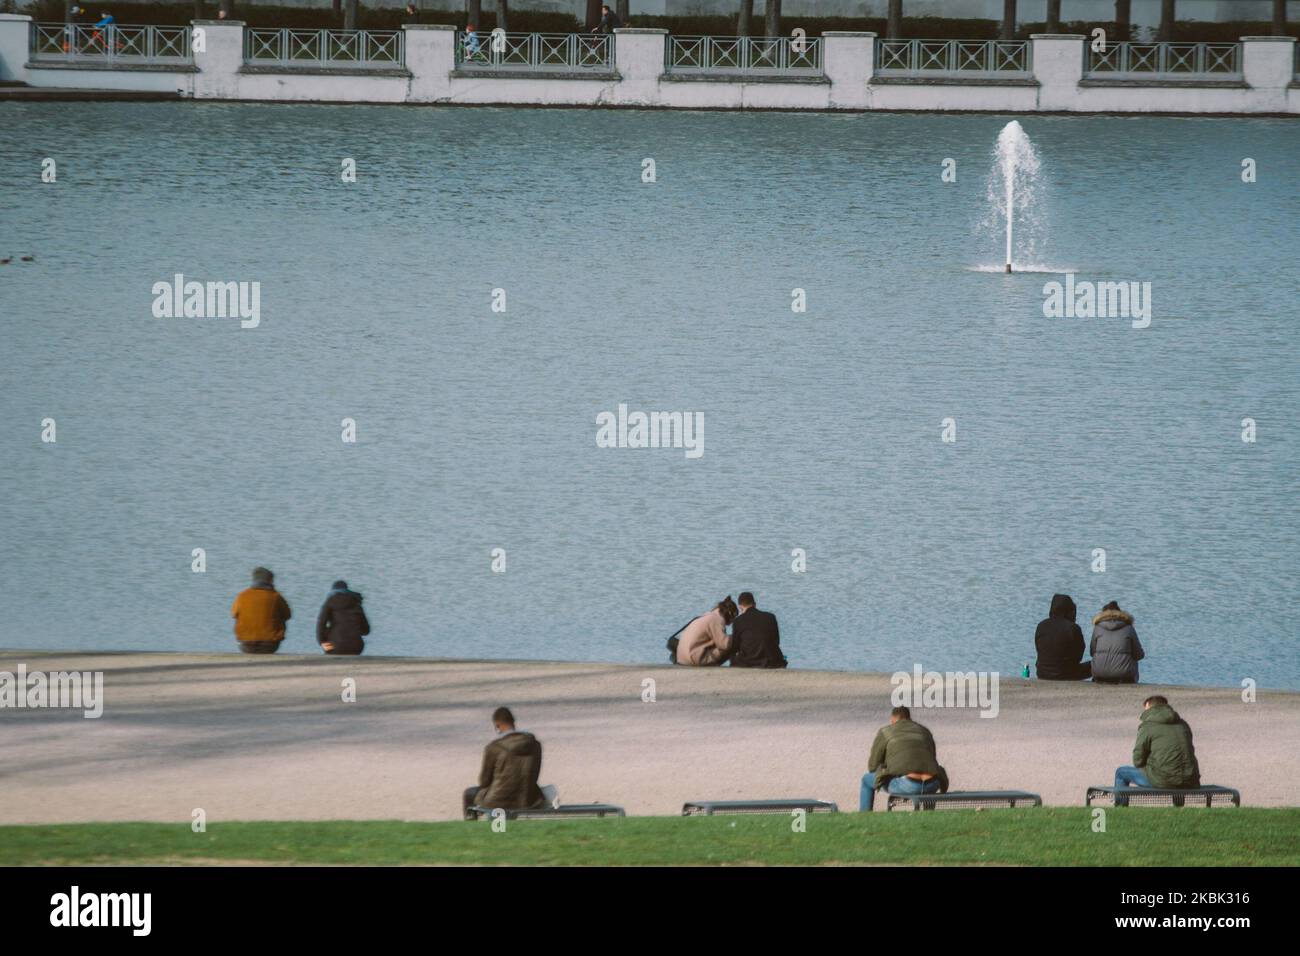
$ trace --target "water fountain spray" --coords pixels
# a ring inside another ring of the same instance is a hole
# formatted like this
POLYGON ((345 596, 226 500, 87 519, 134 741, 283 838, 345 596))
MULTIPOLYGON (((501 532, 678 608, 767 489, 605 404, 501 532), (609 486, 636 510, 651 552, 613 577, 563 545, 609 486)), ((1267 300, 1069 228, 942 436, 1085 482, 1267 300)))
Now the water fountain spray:
POLYGON ((1039 162, 1036 152, 1019 122, 1013 120, 1002 129, 998 137, 996 148, 995 179, 999 182, 990 184, 991 198, 995 200, 1005 216, 1005 272, 1012 273, 1014 228, 1018 200, 1023 208, 1028 203, 1033 191, 1033 186, 1039 170, 1039 162), (1000 185, 1000 196, 993 191, 1000 185), (1017 196, 1018 181, 1021 195, 1017 196))

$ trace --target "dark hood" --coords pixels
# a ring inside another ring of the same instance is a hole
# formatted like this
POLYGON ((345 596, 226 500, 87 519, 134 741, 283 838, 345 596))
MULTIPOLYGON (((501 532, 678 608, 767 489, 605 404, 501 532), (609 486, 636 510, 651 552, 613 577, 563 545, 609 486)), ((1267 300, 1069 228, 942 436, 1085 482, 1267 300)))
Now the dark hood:
POLYGON ((1051 601, 1049 617, 1060 618, 1073 622, 1077 619, 1077 608, 1071 597, 1064 594, 1055 594, 1051 601))
POLYGON ((332 591, 327 598, 326 604, 335 609, 342 610, 360 606, 362 602, 362 594, 348 590, 346 591, 332 591))

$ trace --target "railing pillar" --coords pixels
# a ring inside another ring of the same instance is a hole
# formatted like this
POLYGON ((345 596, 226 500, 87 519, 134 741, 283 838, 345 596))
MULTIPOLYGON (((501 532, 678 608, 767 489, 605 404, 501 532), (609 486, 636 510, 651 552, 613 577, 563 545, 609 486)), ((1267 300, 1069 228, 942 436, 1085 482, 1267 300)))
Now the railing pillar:
POLYGON ((1080 81, 1083 75, 1086 44, 1088 38, 1082 35, 1050 34, 1031 34, 1032 74, 1040 85, 1038 96, 1038 109, 1045 111, 1063 111, 1072 109, 1078 100, 1080 81))
POLYGON ((405 64, 412 75, 407 98, 407 102, 447 102, 451 96, 451 72, 455 67, 456 26, 448 24, 406 24, 402 27, 405 40, 405 64))
POLYGON ((874 71, 874 61, 876 32, 843 32, 835 31, 822 34, 823 71, 830 83, 829 105, 836 109, 866 109, 871 104, 868 83, 874 71))
POLYGON ((1242 71, 1245 82, 1254 89, 1261 91, 1260 95, 1266 99, 1268 105, 1260 105, 1266 111, 1288 112, 1288 88, 1294 77, 1296 39, 1289 36, 1251 36, 1241 38, 1242 71))
POLYGON ((28 61, 30 46, 30 33, 33 28, 32 17, 24 15, 0 14, 0 81, 28 82, 26 65, 28 61))
POLYGON ((615 30, 615 45, 614 66, 622 81, 613 86, 613 95, 619 104, 642 105, 660 105, 659 82, 665 69, 668 37, 668 30, 653 28, 620 28, 615 30))
POLYGON ((239 73, 244 61, 244 41, 245 25, 242 21, 222 20, 192 20, 191 40, 194 64, 198 71, 193 78, 193 97, 200 98, 239 99, 239 73), (196 29, 203 29, 203 52, 198 51, 194 43, 196 29))

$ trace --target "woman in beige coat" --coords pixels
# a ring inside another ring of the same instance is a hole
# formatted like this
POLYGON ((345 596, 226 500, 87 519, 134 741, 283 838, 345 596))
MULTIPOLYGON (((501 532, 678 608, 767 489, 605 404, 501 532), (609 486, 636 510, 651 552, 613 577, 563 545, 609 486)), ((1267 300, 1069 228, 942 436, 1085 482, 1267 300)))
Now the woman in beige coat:
POLYGON ((737 616, 738 608, 729 595, 713 609, 690 622, 680 633, 676 654, 676 662, 681 665, 704 666, 719 666, 727 660, 733 648, 733 639, 725 630, 737 616))

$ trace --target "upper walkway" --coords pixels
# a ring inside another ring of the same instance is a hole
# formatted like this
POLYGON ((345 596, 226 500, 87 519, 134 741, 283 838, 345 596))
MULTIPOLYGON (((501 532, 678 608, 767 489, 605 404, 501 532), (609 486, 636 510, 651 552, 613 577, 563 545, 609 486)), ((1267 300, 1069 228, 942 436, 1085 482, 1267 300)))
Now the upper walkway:
POLYGON ((143 92, 204 99, 398 103, 496 104, 736 109, 879 110, 1237 114, 1300 114, 1300 62, 1293 37, 1247 37, 1228 43, 1098 43, 1080 35, 1035 34, 1026 40, 881 39, 872 33, 828 32, 819 37, 674 37, 659 29, 622 29, 614 35, 518 33, 465 34, 448 25, 409 25, 396 32, 249 28, 237 21, 194 21, 188 26, 83 25, 33 22, 28 16, 0 15, 0 79, 40 88, 143 92))

